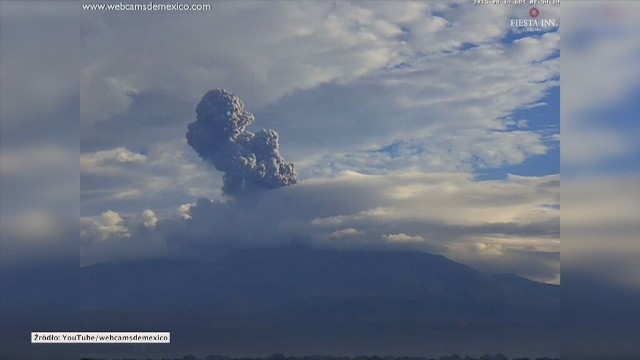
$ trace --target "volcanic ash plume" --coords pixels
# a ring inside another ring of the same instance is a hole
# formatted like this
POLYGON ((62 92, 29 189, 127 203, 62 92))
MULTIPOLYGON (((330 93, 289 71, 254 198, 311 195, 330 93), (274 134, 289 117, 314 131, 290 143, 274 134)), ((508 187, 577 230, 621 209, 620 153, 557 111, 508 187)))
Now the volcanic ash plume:
POLYGON ((186 136, 189 144, 205 160, 210 162, 217 170, 225 172, 224 179, 223 192, 230 195, 239 195, 261 189, 271 189, 297 183, 298 179, 295 173, 293 164, 285 162, 279 151, 279 136, 276 131, 263 129, 254 134, 245 129, 255 121, 254 115, 244 109, 244 105, 238 96, 222 89, 218 89, 207 92, 196 108, 196 121, 189 124, 186 136))

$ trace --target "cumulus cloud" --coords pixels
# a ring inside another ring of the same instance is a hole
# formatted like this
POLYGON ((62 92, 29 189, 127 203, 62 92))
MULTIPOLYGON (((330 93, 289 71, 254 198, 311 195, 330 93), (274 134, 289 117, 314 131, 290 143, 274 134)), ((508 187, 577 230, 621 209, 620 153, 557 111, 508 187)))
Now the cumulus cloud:
POLYGON ((480 255, 485 256, 502 256, 503 254, 502 249, 502 245, 485 242, 477 242, 472 245, 474 250, 480 255))
POLYGON ((124 261, 135 259, 166 257, 177 255, 179 253, 168 251, 167 244, 157 227, 161 222, 153 210, 148 209, 140 213, 126 216, 111 210, 105 212, 97 216, 89 216, 81 217, 80 226, 80 247, 81 265, 101 261, 124 261))
POLYGON ((259 189, 271 189, 298 183, 298 178, 294 171, 293 164, 285 162, 279 151, 279 134, 273 130, 262 129, 255 134, 246 130, 255 120, 254 115, 244 109, 244 105, 239 97, 225 90, 220 89, 207 92, 196 108, 197 120, 188 125, 187 139, 190 146, 194 148, 202 158, 211 163, 216 169, 225 172, 223 190, 228 195, 238 195, 251 192, 259 189))
POLYGON ((94 219, 85 219, 84 225, 80 236, 86 237, 90 237, 94 236, 101 240, 105 240, 114 237, 129 237, 130 235, 128 228, 126 227, 123 219, 120 214, 112 210, 108 210, 101 215, 101 216, 94 219))
POLYGON ((145 226, 148 227, 154 227, 156 224, 158 220, 154 211, 148 209, 143 212, 143 221, 145 226))
MULTIPOLYGON (((173 249, 197 249, 203 255, 211 246, 272 246, 294 242, 302 242, 318 246, 389 249, 400 248, 437 253, 491 272, 511 272, 541 280, 555 280, 558 270, 553 255, 559 253, 559 176, 513 177, 498 181, 475 181, 470 174, 443 173, 439 174, 410 173, 390 175, 364 175, 351 172, 335 178, 311 180, 296 185, 259 193, 250 198, 243 197, 226 202, 201 199, 194 204, 185 204, 171 216, 158 219, 154 228, 144 227, 144 219, 130 218, 129 228, 135 230, 129 242, 139 242, 133 237, 151 238, 173 249), (500 263, 495 264, 499 251, 500 263)), ((82 260, 89 263, 106 260, 103 255, 92 252, 82 260)), ((87 246, 93 243, 102 243, 97 233, 95 239, 85 238, 87 246)), ((123 245, 120 256, 125 256, 128 250, 123 245)), ((117 258, 115 250, 108 254, 117 258)))
POLYGON ((179 205, 178 212, 183 219, 187 220, 191 218, 190 211, 190 210, 194 205, 195 207, 195 203, 189 203, 187 204, 179 205))

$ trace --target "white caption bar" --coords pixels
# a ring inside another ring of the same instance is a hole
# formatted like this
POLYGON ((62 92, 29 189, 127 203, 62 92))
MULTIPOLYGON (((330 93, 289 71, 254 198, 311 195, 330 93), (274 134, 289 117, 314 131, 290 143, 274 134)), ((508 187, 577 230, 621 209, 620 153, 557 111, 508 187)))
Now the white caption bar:
POLYGON ((170 332, 31 332, 31 343, 64 343, 68 344, 75 343, 170 343, 170 332))

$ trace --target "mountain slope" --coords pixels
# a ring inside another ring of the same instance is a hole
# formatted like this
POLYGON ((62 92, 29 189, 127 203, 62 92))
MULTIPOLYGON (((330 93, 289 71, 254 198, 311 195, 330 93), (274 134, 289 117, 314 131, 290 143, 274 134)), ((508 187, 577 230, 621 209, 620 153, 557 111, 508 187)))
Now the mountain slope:
MULTIPOLYGON (((559 288, 511 275, 490 276, 440 256, 417 252, 315 249, 301 246, 237 250, 211 263, 157 261, 94 265, 81 269, 82 304, 89 329, 117 328, 121 331, 130 330, 169 328, 178 334, 190 334, 189 346, 207 344, 230 354, 261 354, 268 352, 312 351, 338 354, 371 349, 372 344, 388 344, 381 349, 391 349, 395 344, 407 350, 431 345, 466 339, 464 347, 478 341, 483 351, 503 351, 509 347, 518 348, 519 340, 537 351, 546 351, 539 344, 556 329, 559 310, 559 288), (194 333, 203 334, 199 342, 194 333)), ((553 350, 532 355, 554 355, 553 350)), ((553 347, 552 342, 544 340, 547 347, 553 347)), ((459 350, 443 348, 446 353, 459 350)))
MULTIPOLYGON (((556 286, 537 283, 512 275, 499 275, 489 276, 440 256, 417 252, 397 251, 344 251, 291 246, 287 247, 240 250, 212 263, 198 263, 153 261, 117 264, 99 264, 82 269, 82 290, 85 308, 99 310, 132 310, 143 306, 147 309, 176 311, 181 309, 197 307, 207 312, 261 312, 284 308, 290 305, 295 308, 357 303, 387 303, 390 307, 395 300, 410 307, 422 304, 442 307, 434 315, 451 307, 461 306, 456 312, 482 308, 490 315, 513 309, 549 311, 557 310, 558 290, 556 286)), ((460 316, 452 313, 452 320, 461 320, 460 316)), ((386 311, 389 307, 381 305, 379 311, 386 311)), ((406 310, 407 316, 412 315, 414 310, 406 310)), ((418 314, 426 315, 423 308, 418 314)))

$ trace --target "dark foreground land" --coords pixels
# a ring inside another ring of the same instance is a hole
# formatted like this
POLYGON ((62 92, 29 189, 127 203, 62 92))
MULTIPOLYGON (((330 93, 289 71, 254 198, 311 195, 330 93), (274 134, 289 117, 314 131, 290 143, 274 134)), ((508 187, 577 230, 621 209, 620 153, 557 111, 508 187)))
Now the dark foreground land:
MULTIPOLYGON (((447 356, 435 357, 419 357, 369 356, 344 357, 334 356, 309 356, 299 357, 285 356, 281 354, 275 354, 265 358, 233 358, 224 356, 210 355, 203 358, 199 358, 192 355, 188 355, 181 358, 162 358, 162 360, 558 360, 560 359, 547 357, 539 358, 530 358, 524 357, 510 358, 502 354, 490 355, 484 355, 479 357, 461 356, 456 354, 447 356)), ((139 360, 135 358, 116 358, 115 360, 139 360)), ((108 359, 84 358, 81 360, 106 360, 108 359)), ((151 360, 153 359, 144 359, 151 360)))
MULTIPOLYGON (((223 354, 232 358, 212 358, 216 360, 254 360, 269 354, 338 354, 350 357, 270 357, 266 360, 424 360, 454 353, 465 355, 508 354, 511 359, 557 357, 560 352, 562 339, 559 286, 538 283, 510 274, 486 274, 438 255, 405 251, 348 250, 322 249, 292 244, 274 248, 231 249, 206 262, 172 259, 97 264, 54 274, 50 267, 10 274, 3 272, 2 293, 20 294, 3 303, 1 330, 7 336, 0 345, 0 359, 22 360, 117 359, 182 359, 187 353, 203 358, 209 354, 223 354), (29 344, 30 332, 35 329, 53 329, 72 332, 80 331, 171 332, 171 344, 105 344, 61 345, 29 344), (390 354, 408 356, 403 358, 357 357, 362 354, 390 354), (75 279, 63 290, 56 279, 75 279), (23 291, 27 283, 31 292, 23 291)), ((493 356, 484 359, 507 359, 493 356)))
POLYGON ((124 346, 87 346, 84 356, 111 358, 125 354, 138 358, 180 357, 186 355, 224 354, 235 358, 287 352, 292 355, 328 353, 354 357, 363 354, 392 354, 435 357, 452 353, 476 355, 504 353, 516 357, 555 357, 559 352, 560 286, 537 283, 511 274, 488 275, 438 255, 408 251, 340 250, 290 245, 273 248, 256 248, 231 251, 210 262, 148 261, 87 266, 81 269, 81 305, 85 331, 104 331, 111 328, 120 331, 171 331, 171 345, 142 350, 124 346))

